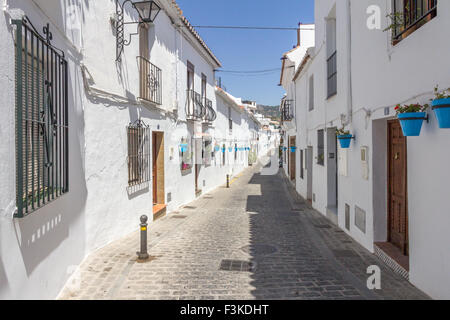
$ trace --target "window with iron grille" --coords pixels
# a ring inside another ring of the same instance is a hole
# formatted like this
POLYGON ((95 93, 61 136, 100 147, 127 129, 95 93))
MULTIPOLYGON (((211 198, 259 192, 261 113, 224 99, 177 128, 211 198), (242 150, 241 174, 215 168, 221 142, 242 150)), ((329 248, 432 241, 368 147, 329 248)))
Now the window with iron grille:
POLYGON ((69 191, 68 134, 68 93, 67 89, 68 75, 67 62, 63 52, 52 45, 50 28, 48 24, 44 29, 45 38, 39 34, 28 19, 14 20, 12 22, 16 27, 15 42, 16 120, 16 198, 17 212, 15 216, 20 218, 29 214, 61 196, 69 191))
POLYGON ((336 38, 336 18, 333 13, 328 17, 327 22, 327 36, 326 34, 327 51, 327 99, 337 94, 337 61, 336 38))
POLYGON ((127 126, 128 156, 128 184, 130 187, 139 185, 150 181, 150 130, 148 126, 140 120, 139 120, 134 123, 127 126))
POLYGON ((393 42, 396 44, 411 33, 432 19, 437 16, 437 0, 392 0, 393 13, 391 18, 393 25, 393 42))
POLYGON ((327 98, 329 98, 337 94, 337 53, 335 50, 334 52, 327 60, 327 98))
POLYGON ((324 130, 322 129, 317 131, 318 135, 318 143, 317 150, 318 148, 317 163, 319 165, 324 165, 324 130))

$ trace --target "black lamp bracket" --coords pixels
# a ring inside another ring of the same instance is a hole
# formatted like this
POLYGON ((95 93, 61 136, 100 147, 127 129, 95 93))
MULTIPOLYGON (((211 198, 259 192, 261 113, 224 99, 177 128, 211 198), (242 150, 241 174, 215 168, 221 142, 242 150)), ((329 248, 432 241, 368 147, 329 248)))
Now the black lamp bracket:
POLYGON ((125 46, 130 45, 132 36, 140 34, 138 32, 129 34, 128 40, 125 39, 124 32, 124 26, 130 24, 141 24, 141 21, 124 22, 124 13, 123 8, 129 1, 131 4, 131 0, 126 0, 121 5, 119 0, 116 0, 116 19, 115 23, 116 35, 116 62, 121 62, 121 56, 123 52, 125 46))

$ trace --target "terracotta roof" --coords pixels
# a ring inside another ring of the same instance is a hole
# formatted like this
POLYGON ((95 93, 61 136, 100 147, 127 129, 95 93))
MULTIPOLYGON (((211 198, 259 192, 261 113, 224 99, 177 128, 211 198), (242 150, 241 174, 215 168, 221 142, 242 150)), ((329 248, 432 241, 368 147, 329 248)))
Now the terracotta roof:
POLYGON ((180 17, 180 18, 184 24, 191 33, 197 40, 217 64, 219 67, 223 67, 221 63, 211 50, 206 44, 195 29, 188 20, 183 14, 183 12, 175 0, 171 0, 172 4, 176 9, 177 10, 180 17))
POLYGON ((281 87, 283 78, 285 66, 285 60, 287 59, 287 55, 292 52, 299 48, 300 46, 296 45, 294 48, 283 54, 282 59, 282 65, 280 79, 280 84, 279 84, 281 87))

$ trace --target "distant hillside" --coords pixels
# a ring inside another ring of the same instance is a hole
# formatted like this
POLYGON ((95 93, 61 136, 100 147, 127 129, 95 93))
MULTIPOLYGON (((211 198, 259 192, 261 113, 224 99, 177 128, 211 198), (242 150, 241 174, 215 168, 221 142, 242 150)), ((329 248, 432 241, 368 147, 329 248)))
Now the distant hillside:
POLYGON ((281 116, 280 113, 279 106, 272 106, 262 105, 258 105, 257 108, 258 112, 264 115, 265 117, 270 118, 273 120, 279 121, 281 116))

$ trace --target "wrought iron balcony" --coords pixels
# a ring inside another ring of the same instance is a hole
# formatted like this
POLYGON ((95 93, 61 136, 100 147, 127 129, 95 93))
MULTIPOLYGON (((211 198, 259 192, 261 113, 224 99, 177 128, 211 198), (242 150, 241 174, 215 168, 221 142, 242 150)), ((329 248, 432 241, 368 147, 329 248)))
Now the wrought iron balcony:
POLYGON ((281 120, 284 121, 290 121, 294 118, 293 107, 293 100, 286 100, 286 99, 282 101, 281 108, 281 120))
POLYGON ((162 74, 161 69, 151 63, 145 58, 141 56, 137 57, 139 67, 140 79, 140 89, 139 98, 143 100, 148 101, 160 105, 162 104, 162 74))
POLYGON ((204 105, 204 103, 201 95, 193 90, 187 90, 186 114, 187 119, 197 120, 201 120, 205 116, 207 108, 204 105))
POLYGON ((392 12, 400 14, 394 17, 394 23, 396 27, 393 30, 393 38, 394 42, 398 42, 410 33, 421 26, 428 21, 435 17, 437 13, 437 0, 404 0, 400 7, 396 1, 393 2, 394 7, 392 12))
POLYGON ((212 105, 212 101, 208 99, 205 96, 204 101, 205 99, 204 105, 206 108, 206 112, 204 118, 205 121, 208 122, 212 122, 216 120, 217 116, 217 115, 212 105))

